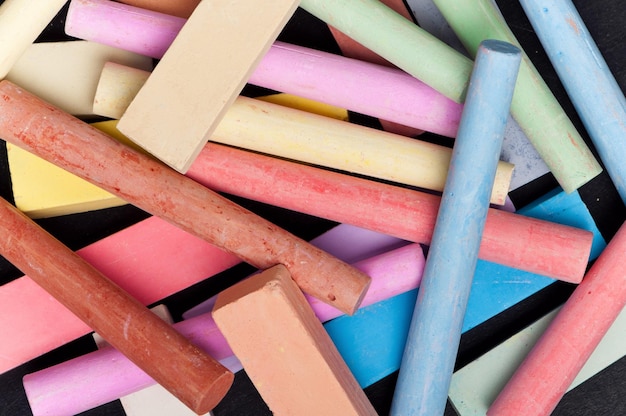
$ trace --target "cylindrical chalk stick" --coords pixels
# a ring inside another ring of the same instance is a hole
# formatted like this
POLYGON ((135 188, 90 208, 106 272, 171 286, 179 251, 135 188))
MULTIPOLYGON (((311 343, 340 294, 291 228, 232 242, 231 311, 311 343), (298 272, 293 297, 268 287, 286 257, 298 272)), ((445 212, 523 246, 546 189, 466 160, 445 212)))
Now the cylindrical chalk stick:
POLYGON ((163 14, 107 0, 71 0, 66 18, 65 31, 68 35, 83 39, 105 44, 155 58, 161 58, 185 23, 186 19, 174 16, 163 18, 163 14), (111 33, 116 33, 115 37, 124 41, 111 39, 111 33), (142 24, 137 24, 139 20, 142 24))
POLYGON ((149 76, 150 72, 112 62, 106 62, 102 68, 93 100, 93 113, 99 115, 115 119, 119 119, 145 82, 149 76))
MULTIPOLYGON (((77 414, 154 384, 152 379, 113 348, 105 348, 28 375, 24 377, 24 386, 34 416, 53 414, 58 416, 77 414)), ((363 307, 416 288, 420 283, 424 262, 423 251, 419 245, 411 244, 356 263, 356 267, 372 276, 372 285, 363 301, 363 307)), ((177 331, 194 342, 199 347, 213 357, 223 362, 232 357, 232 351, 219 331, 209 312, 173 325, 177 331)), ((341 315, 340 311, 313 299, 307 298, 317 317, 323 322, 341 315)))
MULTIPOLYGON (((446 147, 310 113, 246 97, 239 96, 229 108, 209 140, 264 153, 427 189, 441 191, 445 182, 451 151, 446 147)), ((109 105, 97 114, 113 117, 123 112, 126 104, 132 100, 132 93, 149 74, 130 68, 111 63, 103 69, 94 103, 101 102, 109 105)), ((514 166, 505 162, 499 162, 491 198, 493 204, 503 205, 506 201, 514 166)))
MULTIPOLYGON (((565 191, 570 192, 584 184, 601 172, 601 168, 576 129, 529 58, 523 53, 516 89, 511 106, 511 113, 565 191)), ((485 39, 499 39, 520 47, 517 40, 502 16, 495 2, 491 0, 467 1, 445 0, 433 0, 437 6, 470 53, 474 56, 480 42, 485 39)))
POLYGON ((36 39, 64 5, 68 0, 51 0, 37 3, 36 7, 33 7, 33 3, 27 0, 5 0, 0 6, 0 44, 2 47, 0 50, 0 79, 4 78, 11 69, 13 65, 20 57, 23 53, 36 39))
POLYGON ((612 180, 624 203, 626 203, 626 141, 620 138, 626 137, 626 100, 622 91, 596 44, 571 0, 558 1, 544 0, 521 0, 521 4, 562 82, 589 134, 612 180))
POLYGON ((193 410, 199 413, 207 412, 218 404, 231 386, 234 377, 231 372, 193 345, 150 311, 15 208, 5 201, 0 199, 0 254, 21 270, 133 362, 151 376, 193 410))
MULTIPOLYGON (((256 67, 248 81, 253 84, 283 92, 304 97, 404 125, 454 138, 458 127, 462 106, 403 71, 281 42, 275 42, 256 67)), ((172 42, 185 21, 168 15, 151 13, 145 15, 146 11, 106 0, 83 0, 78 2, 73 2, 67 17, 66 30, 73 36, 118 47, 159 59, 172 42), (106 21, 101 25, 97 24, 101 19, 106 21)))
MULTIPOLYGON (((438 196, 316 168, 224 146, 209 142, 189 171, 188 176, 212 189, 372 230, 407 240, 426 244, 430 243, 440 200, 438 196)), ((481 245, 480 258, 497 263, 570 282, 580 282, 587 266, 593 234, 583 230, 538 220, 499 210, 490 209, 481 245)))
POLYGON ((0 89, 0 137, 37 155, 93 183, 154 215, 159 216, 194 234, 234 254, 258 268, 264 269, 280 263, 287 266, 302 289, 347 313, 354 313, 369 285, 369 277, 264 219, 143 154, 122 144, 91 126, 63 112, 7 81, 1 81, 0 89))
POLYGON ((120 0, 120 2, 126 4, 166 14, 185 18, 189 17, 200 1, 201 0, 172 0, 168 1, 160 0, 120 0))
MULTIPOLYGON (((328 23, 334 26, 440 92, 455 100, 462 100, 469 78, 471 61, 376 0, 302 0, 301 7, 328 23)), ((573 191, 600 173, 601 168, 588 148, 528 59, 522 68, 510 111, 566 192, 573 191)), ((478 7, 475 2, 442 1, 435 2, 445 15, 445 10, 441 8, 449 3, 450 15, 446 17, 461 38, 461 33, 455 26, 455 20, 471 29, 477 37, 471 39, 474 52, 480 41, 489 38, 500 39, 516 45, 513 36, 503 36, 504 23, 491 14, 487 15, 485 11, 496 8, 491 0, 481 1, 478 7)))
POLYGON ((517 416, 530 415, 546 415, 552 412, 609 328, 626 304, 626 273, 624 269, 624 254, 626 250, 626 225, 622 225, 600 256, 592 266, 580 285, 576 288, 545 332, 506 385, 488 411, 488 415, 513 415, 517 416))
POLYGON ((450 383, 459 345, 464 317, 477 260, 480 243, 489 206, 489 197, 494 178, 521 58, 520 49, 505 42, 488 40, 481 43, 471 77, 459 130, 454 146, 450 166, 425 267, 423 281, 418 294, 391 406, 391 415, 436 415, 444 413, 450 383))

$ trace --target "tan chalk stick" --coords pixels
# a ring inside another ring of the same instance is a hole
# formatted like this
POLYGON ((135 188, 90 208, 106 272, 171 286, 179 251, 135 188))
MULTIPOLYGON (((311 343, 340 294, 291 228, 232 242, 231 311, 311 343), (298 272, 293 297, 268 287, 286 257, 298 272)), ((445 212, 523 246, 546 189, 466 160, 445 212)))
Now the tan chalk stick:
POLYGON ((182 173, 186 172, 229 106, 241 91, 255 67, 300 3, 296 0, 278 0, 264 3, 261 7, 253 3, 219 0, 200 2, 120 120, 118 129, 151 154, 182 173))
POLYGON ((258 268, 264 269, 280 263, 288 266, 295 279, 305 292, 349 314, 354 313, 366 292, 371 279, 363 273, 281 228, 153 159, 119 142, 78 119, 52 106, 8 81, 0 81, 0 137, 54 163, 154 215, 159 216, 187 231, 216 245, 258 268))
POLYGON ((153 65, 151 58, 94 42, 82 41, 69 41, 67 42, 46 42, 33 44, 29 46, 7 75, 6 79, 28 90, 41 98, 71 114, 82 116, 93 114, 93 102, 103 65, 109 61, 122 65, 147 71, 151 70, 153 65))
POLYGON ((229 288, 218 295, 212 314, 216 323, 250 378, 272 412, 277 415, 376 415, 375 411, 326 332, 284 266, 278 265, 229 288))
POLYGON ((4 78, 27 48, 31 45, 65 4, 68 0, 50 0, 33 2, 29 0, 5 0, 0 6, 0 51, 0 79, 4 78))

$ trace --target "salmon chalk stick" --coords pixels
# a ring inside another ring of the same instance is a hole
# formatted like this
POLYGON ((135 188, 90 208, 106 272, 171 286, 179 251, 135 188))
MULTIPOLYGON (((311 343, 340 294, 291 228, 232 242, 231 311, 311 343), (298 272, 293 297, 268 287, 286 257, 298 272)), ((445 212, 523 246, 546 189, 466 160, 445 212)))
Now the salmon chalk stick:
MULTIPOLYGON (((322 102, 403 125, 451 137, 455 137, 462 109, 461 105, 446 97, 404 71, 282 42, 276 41, 263 57, 248 79, 249 83, 322 102), (389 100, 391 94, 395 99, 389 100)), ((66 31, 73 36, 113 46, 160 59, 186 21, 179 18, 147 11, 106 0, 72 1, 66 22, 66 31)))
MULTIPOLYGON (((349 224, 410 241, 426 244, 430 243, 440 201, 438 196, 400 187, 368 180, 228 147, 209 142, 190 170, 188 176, 212 189, 324 218, 341 223, 349 224)), ((574 283, 580 282, 587 266, 593 236, 591 232, 490 208, 479 255, 481 259, 574 283)))
POLYGON ((300 3, 296 0, 278 0, 267 3, 261 8, 253 7, 247 2, 236 2, 222 0, 201 2, 195 9, 146 82, 120 119, 118 129, 137 144, 156 157, 180 172, 186 172, 229 107, 244 87, 251 73, 300 3))
MULTIPOLYGON (((311 113, 251 98, 240 96, 231 105, 209 139, 211 141, 291 159, 437 191, 441 191, 445 182, 451 153, 450 148, 311 113)), ((107 65, 103 70, 94 102, 108 103, 121 111, 135 89, 128 86, 134 83, 142 84, 137 70, 119 65, 107 65)), ((491 203, 501 205, 505 204, 513 172, 513 165, 499 161, 491 197, 491 203)), ((100 115, 110 115, 117 111, 101 111, 100 115)))
POLYGON ((192 13, 201 0, 171 0, 167 1, 161 0, 122 0, 119 2, 141 8, 184 18, 188 18, 192 13))
MULTIPOLYGON (((376 0, 329 1, 325 0, 302 0, 301 7, 327 23, 346 33, 399 67, 455 101, 462 101, 467 88, 472 62, 463 55, 376 0)), ((560 106, 528 59, 526 57, 521 69, 510 112, 546 163, 565 192, 571 192, 601 173, 601 167, 560 106)), ((472 1, 460 2, 440 0, 435 2, 458 35, 463 37, 455 22, 468 27, 472 34, 472 49, 475 53, 479 42, 487 38, 499 39, 517 45, 513 36, 502 36, 503 31, 508 29, 500 16, 490 11, 487 19, 486 10, 496 10, 491 0, 481 1, 479 7, 472 1), (449 17, 444 6, 449 4, 449 17)))
POLYGON ((521 50, 510 43, 486 39, 479 48, 468 90, 458 135, 454 144, 449 174, 446 181, 425 267, 423 281, 418 294, 391 406, 391 415, 435 415, 444 413, 451 379, 458 350, 464 318, 477 261, 480 243, 489 207, 489 196, 493 183, 521 58, 521 50))
POLYGON ((210 410, 218 404, 227 392, 235 376, 219 363, 186 340, 170 326, 154 315, 143 305, 133 298, 6 201, 0 200, 0 254, 21 270, 122 353, 193 410, 202 413, 210 410))
MULTIPOLYGON (((24 379, 24 386, 34 416, 54 414, 58 416, 65 415, 70 416, 119 398, 124 395, 140 390, 156 383, 152 379, 118 352, 110 349, 101 349, 27 375, 24 379)), ((372 275, 372 286, 364 300, 362 306, 369 305, 416 288, 421 280, 424 262, 422 247, 416 244, 411 244, 355 263, 354 266, 372 275)), ((209 311, 175 324, 176 330, 186 337, 193 340, 196 345, 234 371, 241 369, 225 339, 217 328, 209 311)), ((306 297, 318 320, 325 322, 341 315, 335 308, 306 297)))
MULTIPOLYGON (((511 107, 511 113, 565 191, 570 192, 587 182, 601 172, 601 168, 576 129, 527 55, 523 53, 515 92, 511 107)), ((485 39, 500 39, 522 48, 502 16, 495 2, 490 0, 466 1, 434 0, 436 5, 471 55, 475 56, 479 43, 485 39)))
POLYGON ((216 193, 145 155, 119 142, 89 125, 50 105, 35 96, 7 81, 1 81, 0 86, 0 137, 53 163, 91 182, 148 212, 157 215, 239 257, 257 268, 264 269, 279 263, 286 265, 304 291, 350 314, 356 310, 371 281, 368 276, 216 193))
POLYGON ((321 414, 362 415, 373 415, 377 414, 304 297, 284 266, 278 265, 261 273, 234 285, 219 294, 212 313, 218 327, 271 411, 276 414, 306 414, 312 411, 321 414))
POLYGON ((34 6, 32 2, 27 0, 4 0, 0 6, 0 43, 2 47, 0 51, 0 79, 4 78, 21 56, 43 31, 65 4, 68 0, 50 0, 43 2, 39 2, 34 6))
POLYGON ((623 163, 626 157, 626 143, 621 138, 626 137, 626 100, 622 91, 596 44, 571 0, 560 1, 540 0, 522 0, 521 4, 577 111, 587 131, 624 203, 626 203, 626 168, 623 163))
POLYGON ((489 409, 487 415, 546 415, 552 412, 612 324, 616 320, 626 303, 626 273, 623 268, 626 243, 626 226, 622 225, 605 249, 592 266, 581 283, 574 291, 500 393, 489 409))

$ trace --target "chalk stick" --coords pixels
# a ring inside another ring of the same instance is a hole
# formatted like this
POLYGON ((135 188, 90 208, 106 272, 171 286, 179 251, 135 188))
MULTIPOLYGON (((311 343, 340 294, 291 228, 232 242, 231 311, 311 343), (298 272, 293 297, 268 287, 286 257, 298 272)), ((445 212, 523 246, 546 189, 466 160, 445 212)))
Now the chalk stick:
MULTIPOLYGON (((341 316, 325 324, 326 329, 362 387, 367 387, 398 370, 407 337, 411 315, 415 306, 416 291, 411 291, 360 309, 352 316, 341 316), (377 335, 381 333, 386 333, 385 338, 377 335)), ((462 329, 464 333, 484 322, 554 282, 554 280, 546 277, 479 260, 477 266, 462 329)), ((585 205, 575 193, 566 194, 561 190, 526 210, 527 206, 520 210, 523 214, 555 222, 588 229, 594 233, 594 248, 590 259, 595 259, 605 244, 585 205)), ((476 384, 476 379, 472 379, 472 383, 476 384)))
POLYGON ((157 0, 123 0, 119 2, 126 4, 146 9, 151 10, 170 15, 177 16, 184 18, 188 18, 201 0, 173 0, 169 1, 157 0))
POLYGON ((93 99, 100 76, 101 69, 105 62, 110 61, 147 71, 152 69, 152 62, 150 58, 109 46, 87 41, 69 41, 67 42, 46 42, 33 44, 28 47, 6 76, 7 80, 17 84, 67 112, 76 115, 85 116, 93 114, 92 107, 93 99), (42 66, 47 70, 42 72, 42 66))
POLYGON ((286 268, 280 264, 266 271, 236 284, 219 294, 213 312, 213 318, 244 367, 248 375, 270 409, 277 414, 305 414, 312 411, 322 414, 365 415, 376 415, 376 412, 344 362, 328 336, 308 305, 301 291, 291 278, 286 268))
POLYGON ((450 382, 461 336, 461 330, 477 260, 480 243, 489 207, 489 193, 492 186, 521 57, 520 49, 505 42, 489 40, 481 42, 469 85, 463 113, 450 164, 450 169, 445 185, 421 284, 413 314, 391 407, 391 415, 421 414, 426 415, 443 414, 450 382))
POLYGON ((96 331, 139 367, 145 371, 194 411, 205 412, 216 406, 229 389, 234 377, 226 368, 194 346, 164 322, 151 313, 141 304, 7 202, 2 199, 0 203, 1 233, 0 254, 25 273, 79 318, 96 331))
POLYGON ((259 100, 272 103, 299 110, 339 120, 345 121, 349 121, 349 116, 348 111, 342 108, 301 97, 292 94, 278 93, 269 95, 256 97, 259 100))
POLYGON ((622 310, 626 300, 626 294, 624 290, 623 254, 626 243, 626 227, 622 226, 593 265, 581 283, 574 291, 543 335, 535 345, 500 393, 489 409, 488 414, 514 414, 518 415, 549 414, 555 407, 602 338, 622 310))
MULTIPOLYGON (((511 113, 566 192, 576 189, 598 174, 602 170, 588 149, 582 138, 548 87, 528 56, 523 54, 516 90, 511 107, 511 113), (572 173, 572 177, 561 177, 559 170, 563 166, 572 173)), ((490 0, 475 2, 455 2, 444 0, 433 0, 439 9, 473 57, 480 41, 487 38, 498 39, 520 46, 501 14, 496 4, 490 0)))
POLYGON ((30 1, 24 0, 5 0, 0 6, 0 42, 3 46, 0 55, 0 79, 5 78, 8 73, 21 56, 36 39, 65 4, 67 0, 53 0, 39 3, 35 8, 30 1))
MULTIPOLYGON (((341 223, 346 223, 386 234, 409 241, 430 244, 440 198, 434 195, 329 171, 231 148, 209 142, 187 175, 211 189, 306 213, 341 223)), ((480 253, 482 259, 559 279, 579 283, 586 269, 592 237, 590 232, 529 218, 495 209, 490 209, 488 216, 480 253)))
POLYGON ((577 111, 610 177, 622 199, 626 204, 626 171, 623 161, 626 156, 626 143, 616 137, 626 137, 626 100, 622 91, 575 6, 571 1, 532 1, 524 0, 521 4, 577 111))
POLYGON ((407 0, 407 3, 411 10, 419 26, 447 44, 466 56, 467 52, 464 47, 432 0, 407 0))
MULTIPOLYGON (((34 415, 45 414, 44 409, 53 410, 55 414, 74 414, 118 398, 125 394, 137 391, 154 383, 135 366, 113 351, 102 349, 28 375, 23 381, 34 415), (107 367, 113 361, 115 365, 107 367)), ((422 250, 418 245, 413 244, 358 262, 354 266, 373 275, 373 285, 363 302, 372 304, 386 298, 415 288, 419 283, 424 262, 422 250)), ((216 327, 209 311, 174 325, 180 333, 197 343, 201 348, 224 363, 231 359, 232 351, 216 327)), ((338 311, 314 301, 310 305, 318 320, 326 321, 341 314, 338 311)), ((230 368, 236 371, 241 369, 241 365, 231 363, 230 368)))
MULTIPOLYGON (((462 101, 467 87, 471 65, 471 61, 431 35, 405 19, 378 1, 372 0, 333 1, 303 0, 300 6, 327 23, 334 26, 404 70, 453 100, 462 101), (416 49, 422 53, 415 55, 416 49)), ((601 172, 600 166, 535 69, 531 68, 529 59, 525 58, 511 108, 511 112, 565 191, 570 192, 584 184, 601 172)), ((480 40, 494 38, 517 44, 512 36, 503 37, 492 27, 494 16, 491 20, 483 19, 484 10, 495 7, 483 2, 480 7, 468 2, 467 11, 459 13, 455 11, 455 17, 446 14, 444 1, 435 1, 460 38, 464 38, 452 19, 461 20, 464 25, 469 26, 478 18, 481 23, 476 26, 475 32, 482 31, 477 38, 472 39, 474 54, 480 40)), ((450 2, 451 10, 457 6, 456 2, 450 2)))
POLYGON ((307 293, 320 297, 348 313, 352 313, 358 306, 369 284, 367 276, 264 219, 149 157, 130 148, 83 122, 59 110, 7 81, 1 81, 0 86, 1 103, 0 136, 6 140, 36 154, 124 199, 148 212, 165 218, 180 227, 234 254, 258 268, 266 268, 279 263, 288 265, 294 277, 307 293))
POLYGON ((150 153, 179 171, 185 173, 227 110, 244 86, 250 74, 293 13, 299 2, 292 0, 282 0, 268 4, 261 8, 250 7, 249 3, 215 2, 202 2, 197 6, 144 85, 120 119, 118 129, 150 153), (162 101, 167 101, 171 105, 163 106, 162 101))
MULTIPOLYGON (((239 263, 239 259, 192 235, 156 217, 151 217, 82 249, 76 253, 145 305, 153 303, 239 263), (179 247, 180 251, 173 256, 171 246, 179 247)), ((91 329, 45 292, 25 275, 0 287, 0 332, 4 334, 0 349, 0 374, 40 355, 88 333, 91 329)))
MULTIPOLYGON (((456 134, 462 107, 403 71, 281 42, 274 42, 248 79, 250 83, 283 92, 304 97, 418 129, 452 137, 456 134), (394 95, 394 100, 387 100, 390 94, 394 95), (365 83, 369 88, 362 88, 365 83)), ((105 0, 83 0, 73 1, 67 16, 66 31, 73 36, 123 48, 160 59, 186 20, 136 8, 105 0)))

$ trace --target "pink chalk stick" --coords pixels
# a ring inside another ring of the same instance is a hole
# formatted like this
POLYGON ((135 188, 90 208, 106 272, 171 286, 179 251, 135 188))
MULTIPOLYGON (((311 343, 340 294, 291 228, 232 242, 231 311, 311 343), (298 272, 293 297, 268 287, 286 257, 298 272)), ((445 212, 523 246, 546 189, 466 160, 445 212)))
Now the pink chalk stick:
MULTIPOLYGON (((190 286, 239 263, 239 259, 196 237, 156 217, 152 217, 78 251, 80 256, 141 302, 147 305, 190 286), (177 247, 176 253, 172 252, 172 247, 177 247)), ((0 287, 0 333, 2 337, 0 344, 0 373, 7 371, 57 347, 88 333, 92 330, 55 300, 29 278, 24 276, 0 287)))
MULTIPOLYGON (((35 416, 46 415, 71 415, 84 411, 147 387, 155 383, 152 379, 113 348, 108 347, 28 375, 24 377, 24 385, 31 408, 35 416)), ((415 288, 420 284, 424 263, 423 251, 419 245, 411 244, 353 264, 357 268, 372 276, 372 283, 361 305, 369 305, 415 288)), ((223 363, 230 362, 230 369, 237 372, 241 367, 237 363, 233 363, 233 353, 211 317, 211 313, 206 313, 174 325, 177 331, 194 342, 199 347, 216 359, 223 363)), ((323 322, 341 315, 340 311, 316 300, 311 305, 318 318, 323 322)))
POLYGON ((599 343, 626 304, 626 271, 624 267, 626 248, 626 225, 622 225, 620 229, 610 242, 554 319, 489 409, 488 415, 546 415, 552 412, 599 343))
POLYGON ((67 14, 65 32, 71 36, 104 44, 154 58, 161 58, 185 23, 186 19, 155 12, 107 0, 71 0, 67 14))
MULTIPOLYGON (((214 190, 228 193, 339 222, 353 225, 406 240, 426 244, 430 243, 440 201, 440 197, 434 195, 329 171, 231 148, 209 142, 205 147, 188 172, 188 176, 214 190)), ((494 209, 489 209, 479 256, 484 260, 575 283, 580 282, 587 266, 592 240, 591 232, 494 209)))
MULTIPOLYGON (((263 58, 249 79, 249 83, 329 104, 385 120, 450 137, 456 136, 462 105, 454 102, 420 81, 400 70, 281 42, 275 42, 263 58)), ((129 50, 159 59, 175 37, 174 28, 184 24, 184 19, 146 11, 106 0, 81 0, 72 2, 66 22, 66 31, 73 36, 129 50)))

